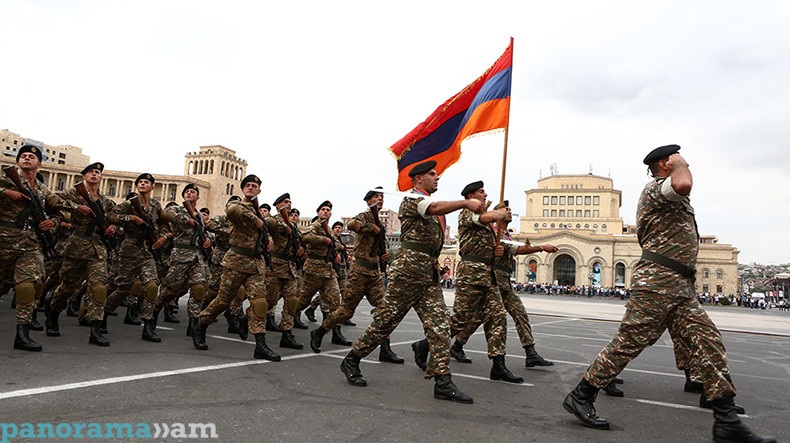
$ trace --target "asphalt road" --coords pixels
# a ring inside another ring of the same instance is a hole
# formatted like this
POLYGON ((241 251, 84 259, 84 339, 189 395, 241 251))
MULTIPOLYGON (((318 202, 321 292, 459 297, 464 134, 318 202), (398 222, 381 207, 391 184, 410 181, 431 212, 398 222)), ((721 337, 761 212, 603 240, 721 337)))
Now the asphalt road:
MULTIPOLYGON (((185 307, 180 312, 181 324, 161 324, 158 330, 164 342, 157 344, 141 341, 139 327, 122 325, 122 317, 110 317, 110 348, 87 345, 88 331, 71 318, 61 317, 62 338, 47 338, 43 332, 33 332, 33 338, 45 347, 42 353, 31 353, 12 349, 14 318, 7 295, 0 302, 0 384, 0 423, 214 423, 220 441, 470 441, 710 441, 712 413, 697 407, 698 395, 683 392, 683 374, 675 369, 670 338, 665 335, 624 370, 626 398, 612 398, 601 394, 596 404, 600 415, 613 422, 611 431, 585 429, 560 404, 579 380, 585 368, 616 331, 617 322, 532 314, 531 319, 539 353, 557 363, 551 368, 527 369, 514 327, 509 332, 507 365, 526 380, 519 385, 488 380, 490 366, 482 330, 465 347, 474 364, 451 363, 455 383, 476 400, 471 406, 432 399, 432 382, 423 379, 421 371, 414 365, 409 344, 423 336, 421 325, 412 311, 392 335, 393 349, 407 359, 405 366, 377 362, 378 350, 363 361, 362 370, 369 387, 359 388, 348 385, 338 367, 348 348, 331 345, 326 337, 323 352, 280 350, 278 333, 268 334, 270 346, 284 357, 278 364, 252 358, 254 340, 243 342, 227 332, 223 317, 208 330, 209 351, 196 351, 185 334, 185 307)), ((762 434, 773 435, 786 442, 790 437, 787 417, 790 412, 790 338, 757 334, 723 333, 731 369, 739 394, 736 401, 746 407, 748 425, 762 434)), ((347 337, 355 339, 370 321, 369 307, 364 300, 354 319, 360 326, 343 328, 347 337)), ((296 331, 297 340, 307 345, 308 331, 296 331)))

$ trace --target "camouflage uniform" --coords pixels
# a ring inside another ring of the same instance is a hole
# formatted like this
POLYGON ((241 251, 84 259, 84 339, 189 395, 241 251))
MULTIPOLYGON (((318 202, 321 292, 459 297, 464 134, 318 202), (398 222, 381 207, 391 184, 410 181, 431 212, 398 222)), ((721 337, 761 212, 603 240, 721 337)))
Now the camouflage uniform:
MULTIPOLYGON (((204 307, 208 305, 217 295, 220 287, 221 278, 223 270, 222 261, 225 255, 230 248, 229 238, 230 239, 229 231, 231 227, 226 214, 214 217, 206 222, 206 229, 210 232, 214 234, 214 249, 210 265, 210 276, 207 283, 207 293, 204 302, 204 307)), ((235 312, 234 305, 240 307, 240 303, 237 302, 237 298, 234 298, 230 308, 232 314, 237 315, 241 312, 235 312)))
POLYGON ((505 354, 507 334, 506 313, 497 283, 493 267, 495 239, 493 227, 489 224, 481 224, 477 215, 465 208, 459 215, 459 241, 462 260, 457 269, 457 287, 451 322, 451 335, 454 336, 476 324, 476 318, 482 318, 488 346, 488 354, 490 358, 505 354))
POLYGON ((190 295, 188 314, 189 318, 198 318, 201 310, 206 289, 205 284, 209 270, 200 248, 203 245, 196 245, 195 227, 189 224, 190 216, 186 209, 182 206, 171 206, 163 211, 162 219, 169 224, 173 234, 173 248, 169 258, 169 270, 163 282, 162 289, 156 302, 154 310, 159 311, 167 304, 189 291, 190 295))
MULTIPOLYGON (((624 367, 643 350, 657 341, 666 327, 674 329, 682 342, 689 345, 694 361, 698 363, 706 398, 710 400, 735 396, 735 391, 726 362, 726 352, 719 331, 696 300, 693 279, 684 277, 677 272, 653 261, 642 259, 635 265, 632 280, 632 296, 626 307, 626 312, 616 335, 589 366, 584 377, 592 385, 601 389, 609 384, 624 367)), ((696 263, 699 245, 697 229, 693 210, 687 197, 682 198, 669 189, 666 194, 661 190, 666 178, 658 177, 646 185, 640 197, 637 213, 637 235, 642 248, 669 258, 693 269, 696 263)))
POLYGON ((386 296, 378 314, 363 334, 356 340, 352 351, 356 356, 365 357, 384 341, 401 321, 411 308, 414 308, 422 322, 429 345, 430 356, 425 374, 426 379, 436 376, 449 374, 449 357, 450 335, 449 315, 439 284, 439 273, 438 260, 444 240, 443 228, 438 216, 428 215, 426 211, 429 203, 422 198, 404 198, 399 209, 402 249, 389 269, 389 283, 386 296))
MULTIPOLYGON (((339 304, 340 291, 338 285, 338 276, 332 264, 327 261, 327 256, 330 247, 324 244, 325 235, 320 220, 316 220, 302 237, 307 249, 308 256, 304 268, 304 285, 295 311, 299 311, 309 306, 313 296, 320 290, 320 297, 325 300, 328 312, 334 311, 339 304)), ((337 240, 331 235, 330 240, 336 245, 337 240)))
POLYGON ((218 295, 200 314, 200 321, 205 325, 213 323, 219 315, 227 310, 232 300, 239 295, 239 288, 243 286, 247 297, 250 301, 250 305, 247 310, 249 332, 253 334, 265 333, 265 323, 268 306, 266 299, 265 266, 264 262, 255 251, 259 230, 256 226, 257 215, 250 202, 230 201, 226 206, 227 217, 232 227, 229 242, 231 246, 222 261, 223 271, 218 295))
MULTIPOLYGON (((66 306, 67 301, 77 292, 83 281, 87 281, 89 291, 84 318, 89 321, 103 319, 103 308, 107 294, 108 270, 108 257, 107 250, 102 241, 103 233, 98 225, 97 220, 93 215, 84 215, 74 209, 70 218, 73 229, 73 233, 65 242, 62 253, 64 259, 59 273, 61 281, 50 304, 50 310, 56 313, 61 312, 66 306)), ((86 204, 76 189, 72 188, 60 194, 61 199, 73 203, 75 207, 86 204)), ((108 197, 100 195, 95 204, 102 206, 106 214, 112 210, 114 203, 108 197)))
POLYGON ((282 331, 289 331, 293 329, 293 321, 298 299, 297 279, 300 273, 294 261, 290 259, 290 238, 287 234, 285 223, 279 213, 274 216, 266 217, 267 228, 274 244, 271 254, 271 266, 266 276, 266 284, 268 291, 267 301, 271 309, 271 315, 274 315, 273 310, 281 297, 285 300, 282 311, 282 319, 280 327, 282 331))
MULTIPOLYGON (((22 228, 17 227, 18 219, 27 208, 26 200, 15 201, 8 198, 4 192, 0 192, 0 276, 9 283, 13 283, 17 288, 16 314, 17 324, 23 325, 31 322, 33 311, 43 290, 44 262, 40 243, 33 229, 29 226, 32 220, 26 219, 22 228), (21 285, 25 289, 19 291, 21 285), (33 285, 32 290, 28 285, 33 285)), ((23 184, 27 189, 38 195, 45 204, 47 211, 70 210, 74 205, 59 198, 40 182, 35 182, 35 190, 22 178, 23 184)), ((4 174, 0 179, 0 190, 17 190, 14 184, 4 174)))
POLYGON ((343 294, 342 302, 321 325, 324 330, 329 331, 337 325, 340 325, 352 317, 363 296, 367 297, 369 302, 374 308, 374 317, 378 315, 386 292, 379 266, 379 256, 375 253, 371 255, 372 247, 378 236, 373 229, 375 223, 371 211, 365 211, 354 217, 348 224, 348 229, 356 232, 354 248, 354 259, 349 276, 347 289, 343 294))
MULTIPOLYGON (((144 289, 144 295, 141 310, 141 318, 148 320, 153 318, 154 305, 157 297, 159 280, 157 272, 157 264, 153 255, 145 244, 145 225, 137 225, 131 221, 131 216, 136 214, 131 201, 125 201, 114 208, 108 215, 108 221, 114 224, 123 225, 125 232, 125 237, 119 249, 119 265, 116 280, 118 296, 108 300, 115 301, 115 305, 105 304, 106 309, 112 311, 117 307, 117 303, 128 298, 132 292, 132 287, 136 279, 140 281, 144 289)), ((143 207, 144 213, 152 223, 156 226, 157 236, 164 234, 165 229, 161 224, 162 209, 158 200, 151 196, 148 208, 143 207)))

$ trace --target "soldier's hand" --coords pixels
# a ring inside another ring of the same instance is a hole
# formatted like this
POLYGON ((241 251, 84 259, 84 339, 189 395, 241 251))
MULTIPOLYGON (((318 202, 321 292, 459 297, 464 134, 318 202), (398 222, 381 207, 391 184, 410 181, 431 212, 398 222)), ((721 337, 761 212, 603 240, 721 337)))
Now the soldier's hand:
POLYGON ((689 165, 683 157, 679 153, 675 153, 670 155, 666 163, 666 167, 672 170, 674 170, 679 167, 688 167, 689 165))
POLYGON ((44 231, 48 231, 56 226, 56 222, 53 220, 44 220, 39 224, 39 228, 44 231))
POLYGON ((296 255, 300 257, 303 257, 305 252, 304 248, 300 246, 297 250, 296 255))
POLYGON ((203 243, 202 248, 204 249, 208 249, 211 245, 211 240, 207 238, 206 238, 204 242, 203 243))
POLYGON ((85 216, 89 216, 90 215, 95 216, 95 215, 91 209, 86 205, 79 205, 76 209, 79 213, 85 216))
POLYGON ((373 230, 375 234, 380 234, 381 230, 378 226, 374 224, 373 226, 373 230))
POLYGON ((159 237, 156 242, 152 244, 151 248, 155 250, 160 248, 164 243, 166 240, 167 239, 163 236, 161 237, 159 237))
POLYGON ((11 200, 18 201, 23 199, 30 200, 30 198, 26 195, 21 192, 11 189, 6 189, 4 193, 7 197, 11 199, 11 200))
POLYGON ((114 236, 116 229, 114 225, 109 225, 105 230, 105 236, 110 237, 114 236))
POLYGON ((381 259, 388 262, 390 258, 390 254, 388 252, 384 254, 382 254, 381 259))
POLYGON ((341 258, 339 254, 335 256, 334 263, 336 264, 340 264, 341 260, 341 258))
POLYGON ((504 254, 504 246, 500 244, 496 246, 494 252, 496 257, 502 257, 504 254))
POLYGON ((137 225, 139 226, 145 224, 146 224, 145 221, 136 215, 131 215, 130 217, 130 221, 131 221, 137 225))
POLYGON ((72 224, 67 222, 61 222, 60 225, 63 228, 69 230, 73 228, 72 224))
POLYGON ((268 240, 267 251, 271 252, 273 249, 274 243, 270 236, 268 240))
POLYGON ((485 210, 485 205, 481 201, 474 199, 469 199, 464 201, 466 204, 466 208, 475 213, 479 214, 484 212, 485 210))
POLYGON ((255 224, 256 228, 261 229, 263 226, 264 222, 260 218, 256 218, 255 220, 255 224))
POLYGON ((541 246, 545 252, 553 253, 558 251, 558 248, 555 246, 550 244, 546 244, 541 246))
POLYGON ((332 242, 332 240, 328 237, 322 237, 324 245, 330 245, 332 242))
POLYGON ((187 221, 189 225, 194 227, 197 223, 194 219, 190 217, 187 221))

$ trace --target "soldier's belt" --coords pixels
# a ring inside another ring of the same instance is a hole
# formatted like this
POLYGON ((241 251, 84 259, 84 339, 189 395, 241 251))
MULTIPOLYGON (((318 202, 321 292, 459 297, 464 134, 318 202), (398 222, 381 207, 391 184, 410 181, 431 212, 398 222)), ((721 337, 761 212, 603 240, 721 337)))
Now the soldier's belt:
POLYGON ((325 255, 313 254, 308 254, 308 258, 321 261, 326 261, 326 257, 325 255))
POLYGON ((282 260, 286 260, 286 261, 290 260, 290 257, 284 254, 272 251, 271 254, 271 256, 282 260))
POLYGON ((508 267, 504 265, 494 263, 496 264, 493 265, 496 270, 500 270, 510 274, 513 272, 512 268, 508 267))
POLYGON ((98 236, 98 234, 97 233, 91 234, 85 233, 87 232, 78 231, 74 231, 73 234, 77 236, 85 239, 92 240, 94 239, 94 235, 98 236))
POLYGON ((173 244, 174 248, 190 250, 195 250, 198 248, 197 247, 189 243, 181 243, 177 242, 173 244))
POLYGON ((231 246, 230 251, 247 257, 254 258, 259 258, 258 254, 252 249, 246 248, 241 247, 231 246))
POLYGON ((412 250, 426 254, 432 257, 439 257, 441 253, 441 250, 435 250, 431 247, 427 245, 413 242, 409 241, 403 241, 401 245, 403 248, 412 250))
POLYGON ((11 228, 19 230, 23 229, 23 228, 18 226, 16 223, 12 222, 4 221, 0 221, 0 226, 8 228, 11 228))
POLYGON ((354 262, 365 268, 376 270, 379 269, 379 264, 374 262, 371 262, 367 260, 359 258, 356 258, 354 262))
POLYGON ((485 264, 489 266, 493 266, 494 259, 491 257, 485 257, 470 255, 460 255, 463 261, 485 264))
POLYGON ((690 267, 668 257, 643 249, 641 258, 651 261, 671 269, 677 272, 683 276, 690 279, 695 280, 696 269, 690 267))

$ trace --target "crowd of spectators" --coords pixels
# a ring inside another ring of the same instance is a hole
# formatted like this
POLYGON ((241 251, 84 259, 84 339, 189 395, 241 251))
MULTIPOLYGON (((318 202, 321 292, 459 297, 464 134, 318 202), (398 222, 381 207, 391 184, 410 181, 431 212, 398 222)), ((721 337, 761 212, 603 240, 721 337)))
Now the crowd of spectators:
POLYGON ((722 295, 715 295, 708 293, 698 294, 697 298, 700 304, 707 304, 727 306, 735 306, 753 309, 777 309, 781 311, 790 311, 790 300, 784 298, 772 297, 755 297, 748 294, 742 294, 736 295, 730 294, 726 296, 722 295))

